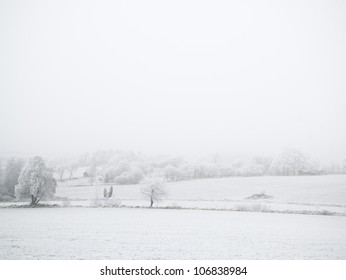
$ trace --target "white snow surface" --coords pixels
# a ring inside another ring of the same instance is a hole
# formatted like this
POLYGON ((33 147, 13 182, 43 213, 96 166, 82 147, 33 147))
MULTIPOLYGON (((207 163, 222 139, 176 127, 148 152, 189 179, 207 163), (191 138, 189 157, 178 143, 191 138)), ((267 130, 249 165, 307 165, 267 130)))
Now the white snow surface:
MULTIPOLYGON (((327 176, 274 176, 252 177, 235 177, 227 178, 194 180, 168 183, 166 189, 168 193, 167 198, 160 203, 156 203, 155 206, 168 207, 198 208, 219 209, 236 209, 240 207, 251 207, 259 205, 273 211, 329 211, 346 215, 346 175, 329 175, 327 176), (262 193, 263 192, 272 197, 268 199, 245 199, 254 194, 262 193)), ((90 206, 90 200, 94 199, 96 192, 99 198, 103 198, 103 188, 110 188, 110 185, 82 186, 77 186, 62 184, 60 182, 56 192, 57 197, 66 197, 71 201, 71 205, 90 206)), ((139 185, 113 185, 114 190, 113 197, 126 206, 148 206, 148 202, 143 200, 141 194, 139 185)))
POLYGON ((0 231, 0 259, 346 259, 346 218, 338 216, 321 216, 266 213, 165 209, 92 208, 25 208, 9 209, 1 208, 0 213, 1 226, 0 231))

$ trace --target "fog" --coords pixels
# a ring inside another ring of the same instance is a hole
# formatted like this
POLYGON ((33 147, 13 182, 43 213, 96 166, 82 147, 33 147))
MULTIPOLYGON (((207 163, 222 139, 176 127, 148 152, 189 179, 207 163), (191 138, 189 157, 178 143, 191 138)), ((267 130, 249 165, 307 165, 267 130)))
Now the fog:
POLYGON ((36 154, 49 155, 66 155, 101 149, 122 149, 139 151, 150 154, 162 153, 191 156, 213 154, 274 154, 286 147, 301 149, 323 160, 338 160, 346 157, 346 1, 246 1, 24 1, 0 1, 0 155, 36 154))

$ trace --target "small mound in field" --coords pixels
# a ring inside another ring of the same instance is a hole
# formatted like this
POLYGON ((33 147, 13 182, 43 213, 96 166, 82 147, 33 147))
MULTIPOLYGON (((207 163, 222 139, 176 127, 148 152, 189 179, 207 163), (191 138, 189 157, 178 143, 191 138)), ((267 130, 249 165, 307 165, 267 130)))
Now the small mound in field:
POLYGON ((268 199, 273 197, 274 196, 270 196, 263 193, 259 193, 261 194, 254 194, 249 197, 245 198, 248 199, 268 199))

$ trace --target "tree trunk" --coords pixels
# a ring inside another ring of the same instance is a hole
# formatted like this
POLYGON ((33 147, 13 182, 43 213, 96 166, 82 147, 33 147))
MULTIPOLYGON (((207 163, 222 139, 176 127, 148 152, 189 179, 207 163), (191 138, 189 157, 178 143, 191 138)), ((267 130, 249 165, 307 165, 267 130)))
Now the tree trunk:
POLYGON ((37 203, 37 198, 32 195, 31 196, 31 201, 30 206, 35 206, 37 203))
POLYGON ((152 198, 151 199, 150 209, 152 207, 154 202, 152 198))

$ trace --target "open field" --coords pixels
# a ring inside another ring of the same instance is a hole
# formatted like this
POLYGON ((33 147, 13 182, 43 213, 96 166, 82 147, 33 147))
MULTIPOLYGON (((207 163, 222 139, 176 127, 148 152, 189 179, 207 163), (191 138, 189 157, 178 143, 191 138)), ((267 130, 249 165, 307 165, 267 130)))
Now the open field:
MULTIPOLYGON (((0 259, 346 259, 346 217, 340 216, 306 215, 289 215, 285 214, 225 211, 189 210, 179 208, 234 210, 248 208, 260 212, 264 210, 285 211, 331 211, 345 215, 346 197, 346 176, 305 176, 301 177, 270 177, 230 178, 195 180, 167 184, 168 198, 154 206, 175 208, 173 209, 119 208, 32 208, 0 209, 0 219, 2 223, 0 230, 0 259), (252 194, 264 192, 271 198, 259 199, 246 199, 252 194)), ((90 206, 97 200, 100 206, 105 205, 102 197, 103 189, 111 185, 77 186, 83 180, 75 179, 58 185, 56 195, 68 199, 70 206, 90 206)), ((148 202, 141 197, 139 185, 120 186, 114 185, 114 200, 125 206, 147 206, 148 202)), ((50 201, 57 204, 63 205, 63 201, 50 201)))
POLYGON ((0 217, 2 224, 0 231, 0 259, 189 259, 346 259, 346 223, 344 217, 294 215, 187 210, 137 209, 109 208, 58 208, 38 209, 0 209, 0 217))
MULTIPOLYGON (((193 180, 170 183, 167 186, 168 195, 167 199, 156 205, 164 207, 177 207, 198 208, 221 209, 235 209, 245 207, 263 207, 270 210, 311 211, 330 211, 343 214, 346 214, 346 175, 330 175, 328 176, 294 176, 245 177, 238 177, 214 179, 193 180), (254 194, 264 192, 272 198, 251 200, 247 198, 254 194)), ((66 197, 71 200, 79 200, 74 205, 79 205, 90 206, 89 201, 94 199, 95 197, 102 198, 103 189, 111 187, 108 185, 84 186, 73 186, 73 181, 70 181, 68 186, 59 183, 57 190, 56 195, 60 197, 66 197)), ((113 185, 115 199, 120 200, 122 205, 133 206, 146 206, 147 202, 142 199, 139 185, 113 185)), ((79 180, 74 180, 77 185, 79 180)))

